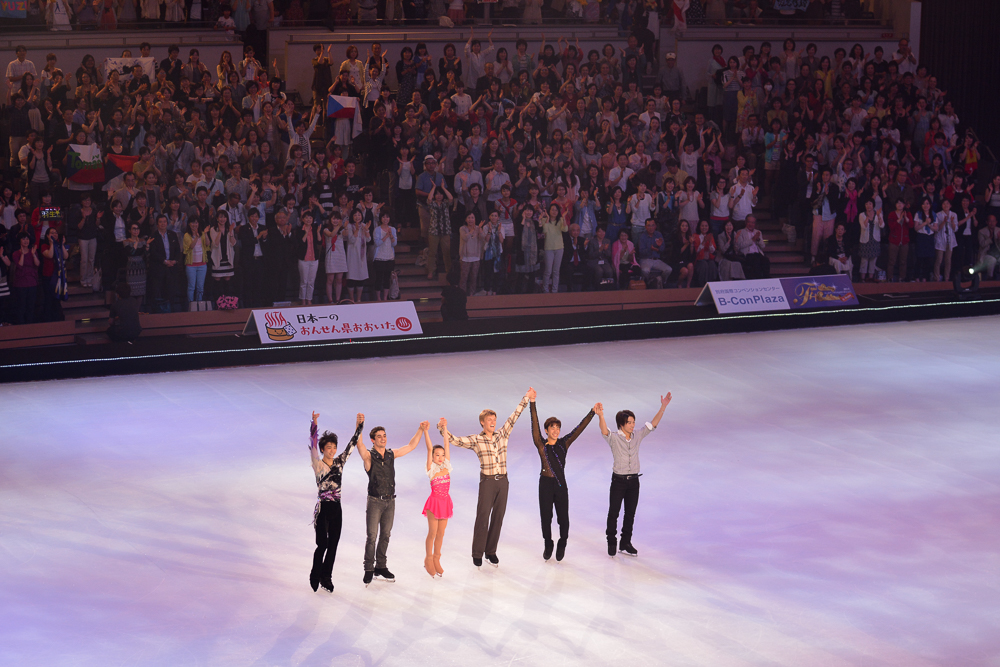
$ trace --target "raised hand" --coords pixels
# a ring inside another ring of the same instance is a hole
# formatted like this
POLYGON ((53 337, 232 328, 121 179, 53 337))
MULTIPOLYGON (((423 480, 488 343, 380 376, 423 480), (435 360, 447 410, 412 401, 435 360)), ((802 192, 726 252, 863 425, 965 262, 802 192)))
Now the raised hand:
POLYGON ((526 395, 530 401, 532 401, 536 400, 537 395, 536 391, 532 388, 529 387, 529 389, 526 395))
POLYGON ((669 391, 665 396, 660 396, 661 403, 661 407, 665 408, 672 400, 672 395, 669 391))
POLYGON ((439 431, 446 431, 447 429, 447 422, 446 418, 441 418, 438 423, 437 426, 439 431))
POLYGON ((365 418, 364 414, 360 413, 358 413, 356 419, 356 426, 360 426, 364 424, 365 418))
POLYGON ((599 402, 594 404, 593 411, 599 416, 603 416, 603 407, 602 403, 599 402))
POLYGON ((424 420, 420 423, 419 427, 421 431, 425 432, 429 430, 429 421, 424 420))

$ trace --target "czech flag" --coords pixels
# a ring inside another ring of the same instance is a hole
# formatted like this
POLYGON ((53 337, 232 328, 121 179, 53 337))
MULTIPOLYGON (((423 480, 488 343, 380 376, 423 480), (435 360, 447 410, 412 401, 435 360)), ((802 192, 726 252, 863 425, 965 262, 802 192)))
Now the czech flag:
POLYGON ((67 167, 66 177, 74 183, 83 184, 91 184, 103 182, 105 178, 104 166, 99 147, 96 143, 87 145, 70 144, 66 155, 67 167))
POLYGON ((327 117, 330 119, 342 119, 353 120, 353 127, 352 136, 357 137, 363 130, 360 111, 360 101, 357 97, 345 96, 329 95, 327 117))
POLYGON ((106 157, 104 168, 104 175, 107 181, 101 190, 112 192, 124 186, 124 174, 132 171, 135 164, 139 160, 139 156, 133 156, 121 155, 114 153, 109 153, 106 157))

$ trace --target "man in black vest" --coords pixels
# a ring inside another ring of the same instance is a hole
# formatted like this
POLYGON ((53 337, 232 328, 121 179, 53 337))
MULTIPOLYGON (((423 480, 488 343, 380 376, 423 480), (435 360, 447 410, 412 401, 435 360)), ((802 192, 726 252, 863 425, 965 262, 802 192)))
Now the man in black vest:
POLYGON ((394 576, 386 567, 387 549, 394 517, 395 482, 394 471, 394 460, 409 453, 416 447, 424 433, 429 429, 429 422, 423 421, 407 446, 394 450, 386 449, 387 439, 385 429, 380 426, 374 427, 369 433, 374 447, 369 452, 360 440, 358 444, 358 449, 369 477, 368 494, 366 515, 367 519, 367 537, 364 559, 364 582, 367 587, 375 577, 390 582, 394 582, 394 576))

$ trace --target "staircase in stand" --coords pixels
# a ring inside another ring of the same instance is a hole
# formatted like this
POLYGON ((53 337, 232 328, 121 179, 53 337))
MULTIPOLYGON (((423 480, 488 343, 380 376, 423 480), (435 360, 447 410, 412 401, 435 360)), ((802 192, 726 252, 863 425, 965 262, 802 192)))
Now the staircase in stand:
POLYGON ((447 284, 446 278, 442 267, 438 267, 438 275, 436 279, 428 280, 425 266, 416 265, 420 252, 418 248, 419 229, 400 229, 395 261, 400 290, 400 300, 409 300, 413 301, 421 321, 440 321, 441 288, 447 284))
POLYGON ((807 276, 811 268, 806 257, 805 239, 800 238, 793 244, 789 243, 779 221, 772 218, 769 209, 761 205, 754 213, 757 217, 757 228, 761 230, 763 237, 767 242, 765 250, 767 256, 770 260, 771 277, 807 276))

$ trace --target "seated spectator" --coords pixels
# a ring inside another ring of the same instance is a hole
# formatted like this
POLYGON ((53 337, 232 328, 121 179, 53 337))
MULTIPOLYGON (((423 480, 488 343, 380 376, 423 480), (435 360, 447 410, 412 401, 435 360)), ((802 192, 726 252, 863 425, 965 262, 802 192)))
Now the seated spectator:
POLYGON ((698 225, 698 231, 692 238, 692 246, 695 257, 695 264, 693 285, 697 287, 703 286, 710 281, 717 281, 719 278, 717 269, 716 258, 717 249, 713 235, 709 231, 709 225, 707 220, 701 220, 698 225))
POLYGON ((635 247, 629 238, 629 232, 623 229, 619 231, 619 238, 612 246, 612 263, 618 283, 620 289, 628 289, 631 281, 642 277, 641 269, 637 261, 635 247))
POLYGON ((661 259, 665 246, 664 239, 661 233, 657 230, 655 220, 649 217, 645 222, 643 233, 638 235, 636 245, 636 253, 643 278, 648 281, 652 279, 657 288, 662 288, 672 272, 672 268, 661 259))
POLYGON ((717 251, 717 256, 719 276, 721 281, 736 280, 741 280, 745 277, 736 248, 735 242, 736 236, 732 221, 730 220, 725 222, 723 230, 718 236, 717 251))
POLYGON ((846 234, 846 226, 842 223, 836 223, 834 234, 826 241, 826 252, 829 264, 838 274, 844 274, 851 275, 853 272, 853 264, 852 257, 853 249, 849 244, 846 234))

